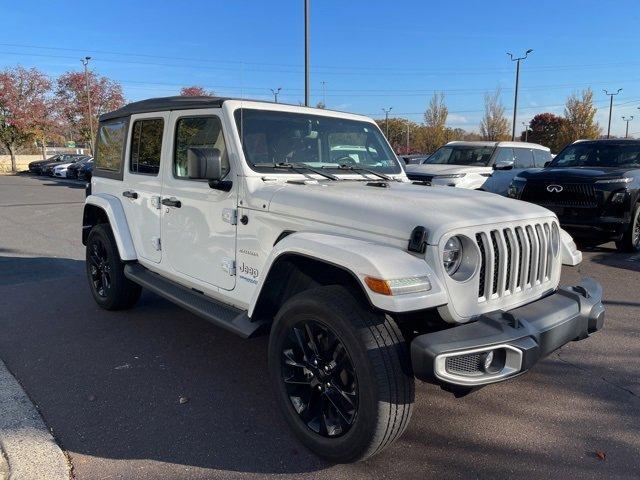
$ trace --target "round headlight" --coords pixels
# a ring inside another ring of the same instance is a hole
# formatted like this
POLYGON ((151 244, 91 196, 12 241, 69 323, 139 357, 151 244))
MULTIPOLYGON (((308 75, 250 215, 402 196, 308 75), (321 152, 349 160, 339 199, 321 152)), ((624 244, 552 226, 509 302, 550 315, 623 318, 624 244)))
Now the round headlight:
POLYGON ((557 224, 553 223, 551 231, 551 244, 552 250, 554 257, 558 255, 560 244, 560 239, 559 228, 557 224))
POLYGON ((456 236, 449 238, 445 244, 443 251, 443 265, 446 271, 449 275, 453 275, 459 268, 462 260, 462 241, 456 236))

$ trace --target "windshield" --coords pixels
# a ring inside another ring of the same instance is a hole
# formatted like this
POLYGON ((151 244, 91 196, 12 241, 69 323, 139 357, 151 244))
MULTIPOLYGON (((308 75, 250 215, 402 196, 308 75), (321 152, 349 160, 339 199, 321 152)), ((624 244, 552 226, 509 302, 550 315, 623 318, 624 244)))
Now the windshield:
POLYGON ((640 143, 597 143, 579 143, 568 146, 556 156, 549 166, 553 167, 635 167, 640 166, 640 143))
POLYGON ((474 146, 457 145, 453 146, 443 146, 427 159, 426 164, 443 164, 473 166, 488 166, 495 147, 491 146, 474 146))
POLYGON ((283 163, 305 164, 311 167, 333 169, 340 173, 339 166, 344 165, 356 168, 361 168, 385 174, 395 174, 403 172, 400 165, 376 125, 366 122, 317 115, 248 109, 238 109, 235 113, 238 130, 243 138, 243 149, 248 163, 256 171, 274 171, 274 166, 283 163))

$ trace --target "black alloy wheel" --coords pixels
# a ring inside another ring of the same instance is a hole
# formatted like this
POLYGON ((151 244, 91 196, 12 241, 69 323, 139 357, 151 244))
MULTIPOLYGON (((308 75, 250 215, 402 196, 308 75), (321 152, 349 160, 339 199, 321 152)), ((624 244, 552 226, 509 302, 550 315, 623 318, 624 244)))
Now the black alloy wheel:
POLYGON ((316 321, 303 321, 289 328, 282 349, 282 377, 289 400, 302 421, 314 432, 324 437, 333 438, 338 437, 349 431, 356 418, 358 410, 358 384, 353 364, 342 342, 331 328, 316 321))
POLYGON ((108 252, 101 238, 96 238, 89 247, 89 269, 91 281, 95 292, 102 298, 106 298, 112 283, 111 276, 111 266, 109 260, 108 252))

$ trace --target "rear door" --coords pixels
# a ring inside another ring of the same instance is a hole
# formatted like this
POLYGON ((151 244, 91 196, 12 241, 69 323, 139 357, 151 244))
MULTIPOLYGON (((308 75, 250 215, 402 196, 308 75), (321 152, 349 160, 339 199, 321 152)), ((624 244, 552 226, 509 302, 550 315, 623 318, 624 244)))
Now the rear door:
POLYGON ((229 191, 211 188, 207 180, 189 178, 187 154, 189 148, 216 148, 220 150, 226 173, 226 179, 233 178, 228 156, 220 108, 195 110, 173 111, 170 118, 171 144, 170 164, 165 166, 165 174, 162 193, 163 202, 162 217, 163 261, 172 272, 188 281, 196 281, 204 287, 215 287, 231 291, 235 286, 236 209, 237 205, 237 181, 229 191))
POLYGON ((161 222, 161 201, 162 170, 160 166, 166 151, 165 140, 169 117, 168 113, 151 113, 131 116, 126 155, 122 196, 122 202, 138 256, 149 261, 157 263, 161 262, 162 248, 160 236, 161 222))

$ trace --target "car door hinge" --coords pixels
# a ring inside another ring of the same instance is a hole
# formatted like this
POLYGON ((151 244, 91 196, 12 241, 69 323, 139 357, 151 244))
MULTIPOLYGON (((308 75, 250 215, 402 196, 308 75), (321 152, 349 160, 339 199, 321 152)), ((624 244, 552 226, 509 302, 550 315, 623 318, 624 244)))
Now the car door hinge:
POLYGON ((160 209, 162 205, 161 204, 161 197, 159 196, 154 196, 152 197, 151 198, 151 205, 156 209, 160 209))
POLYGON ((223 221, 232 225, 236 225, 237 223, 237 209, 225 208, 222 212, 222 217, 223 221))
POLYGON ((161 239, 158 237, 152 237, 152 242, 154 246, 156 251, 161 251, 162 249, 161 243, 161 239))
POLYGON ((224 258, 221 265, 223 270, 223 271, 227 272, 230 276, 235 276, 236 274, 236 261, 230 258, 224 258))

